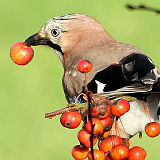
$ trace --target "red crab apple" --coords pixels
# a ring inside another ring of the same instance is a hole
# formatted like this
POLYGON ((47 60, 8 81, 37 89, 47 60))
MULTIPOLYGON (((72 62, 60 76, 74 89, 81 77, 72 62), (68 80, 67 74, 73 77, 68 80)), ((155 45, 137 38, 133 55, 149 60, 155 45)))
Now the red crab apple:
POLYGON ((86 159, 88 154, 89 150, 88 148, 82 145, 77 145, 73 147, 72 152, 72 156, 77 160, 79 160, 86 159))
POLYGON ((129 149, 130 145, 129 140, 125 138, 122 138, 123 144, 127 146, 129 149))
POLYGON ((79 61, 77 67, 78 71, 82 73, 87 73, 91 71, 92 69, 92 63, 90 61, 82 59, 82 60, 79 61))
POLYGON ((141 147, 137 146, 136 146, 132 148, 131 148, 129 152, 129 155, 128 160, 145 160, 147 154, 145 150, 141 147))
POLYGON ((60 121, 63 126, 67 128, 72 129, 77 128, 80 124, 82 120, 81 114, 77 111, 70 111, 63 113, 61 116, 60 121))
MULTIPOLYGON (((94 127, 93 128, 93 134, 101 134, 102 133, 104 128, 103 125, 99 119, 93 118, 92 117, 92 122, 94 127)), ((92 131, 92 127, 91 122, 89 119, 84 126, 85 130, 89 132, 90 134, 92 131)))
POLYGON ((114 146, 121 144, 123 144, 123 142, 121 138, 117 136, 112 135, 112 136, 105 139, 101 141, 99 141, 99 149, 103 151, 105 153, 111 151, 114 146))
POLYGON ((96 118, 100 119, 104 119, 110 116, 111 114, 111 106, 110 105, 106 103, 101 103, 103 104, 98 104, 91 109, 91 115, 96 118))
POLYGON ((23 42, 18 42, 14 44, 11 48, 10 52, 10 56, 11 58, 14 62, 15 63, 19 65, 25 65, 31 61, 34 55, 34 50, 28 45, 23 42))
MULTIPOLYGON (((81 129, 78 133, 78 139, 80 142, 82 144, 88 148, 92 147, 91 146, 91 142, 90 139, 91 135, 86 131, 83 129, 81 129)), ((95 137, 93 137, 93 145, 95 145, 97 141, 97 138, 95 137)))
MULTIPOLYGON (((105 160, 105 156, 103 151, 95 149, 93 150, 94 160, 105 160)), ((88 152, 88 158, 89 160, 93 160, 93 158, 91 152, 88 152)))
POLYGON ((110 152, 106 152, 105 155, 105 160, 113 160, 110 155, 110 152))
POLYGON ((160 133, 160 124, 156 122, 150 122, 152 123, 148 123, 145 127, 145 130, 146 134, 150 137, 155 137, 159 135, 160 133))
POLYGON ((116 160, 120 160, 128 158, 129 154, 129 149, 126 145, 120 144, 115 146, 114 146, 111 151, 110 156, 111 154, 112 159, 116 160))
POLYGON ((129 111, 130 107, 130 105, 128 101, 124 99, 119 99, 121 100, 116 101, 112 107, 112 114, 118 117, 122 116, 124 114, 129 111))
POLYGON ((110 131, 106 131, 105 133, 104 131, 102 135, 103 139, 104 139, 108 138, 110 135, 110 131))
POLYGON ((110 131, 112 127, 113 123, 113 121, 111 117, 108 117, 108 118, 100 120, 102 124, 104 127, 104 131, 110 131))

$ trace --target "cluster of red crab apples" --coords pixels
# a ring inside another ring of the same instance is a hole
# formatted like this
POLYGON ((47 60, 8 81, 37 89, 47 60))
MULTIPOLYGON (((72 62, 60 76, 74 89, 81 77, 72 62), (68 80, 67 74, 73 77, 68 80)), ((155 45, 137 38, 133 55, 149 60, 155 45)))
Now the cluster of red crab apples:
MULTIPOLYGON (((130 139, 121 138, 121 136, 118 131, 115 124, 116 135, 112 135, 112 131, 113 125, 124 114, 129 111, 130 107, 129 102, 125 99, 119 99, 113 102, 110 101, 104 98, 99 96, 98 98, 92 94, 94 101, 94 103, 88 111, 89 112, 85 119, 83 117, 83 124, 82 128, 78 133, 78 140, 80 141, 80 145, 73 146, 72 153, 73 157, 77 160, 82 160, 87 158, 87 156, 89 160, 144 160, 146 156, 146 151, 142 148, 138 146, 130 147, 130 139), (97 142, 98 141, 98 149, 93 148, 97 142)), ((19 65, 25 65, 32 60, 34 53, 33 49, 28 45, 23 42, 18 42, 13 45, 10 52, 10 56, 15 63, 19 65)), ((80 110, 73 110, 75 111, 70 111, 63 113, 60 119, 62 126, 72 129, 77 128, 80 124, 82 120, 82 114, 80 110)), ((160 124, 156 122, 151 122, 146 125, 145 130, 146 134, 151 137, 157 137, 160 133, 160 124)), ((80 73, 84 73, 86 78, 86 74, 92 70, 92 63, 86 60, 80 60, 77 67, 80 73)))
MULTIPOLYGON (((115 124, 116 135, 112 135, 112 126, 114 122, 127 112, 129 111, 130 107, 128 100, 124 99, 119 99, 113 102, 103 98, 102 99, 94 97, 95 102, 90 111, 91 119, 87 116, 85 120, 83 118, 83 122, 82 129, 78 133, 78 139, 80 144, 73 147, 72 152, 72 156, 77 160, 82 160, 87 158, 87 156, 89 160, 144 160, 146 156, 146 152, 143 148, 138 146, 134 146, 130 147, 130 139, 122 138, 121 137, 115 124), (98 140, 98 149, 90 148, 96 145, 98 140)), ((60 120, 61 124, 65 127, 72 129, 77 128, 80 124, 82 120, 82 116, 80 111, 69 111, 62 114, 60 120)), ((151 137, 157 137, 160 133, 160 124, 156 122, 151 122, 146 125, 145 130, 146 134, 151 137)), ((86 60, 80 60, 77 67, 80 72, 85 74, 91 71, 92 67, 92 63, 86 60)))

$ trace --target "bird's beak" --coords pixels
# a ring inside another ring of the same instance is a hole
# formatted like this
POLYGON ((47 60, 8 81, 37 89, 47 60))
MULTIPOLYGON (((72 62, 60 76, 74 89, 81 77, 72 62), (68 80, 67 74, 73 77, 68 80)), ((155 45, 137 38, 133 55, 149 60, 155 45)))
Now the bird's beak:
POLYGON ((42 37, 38 34, 40 33, 37 33, 33 35, 26 39, 25 42, 27 45, 35 46, 40 45, 45 45, 50 47, 54 49, 55 50, 59 51, 63 56, 64 54, 60 46, 51 42, 48 38, 42 37))
POLYGON ((35 34, 26 39, 25 42, 26 44, 34 46, 39 45, 47 45, 48 40, 49 41, 47 38, 41 37, 40 37, 38 33, 35 34))

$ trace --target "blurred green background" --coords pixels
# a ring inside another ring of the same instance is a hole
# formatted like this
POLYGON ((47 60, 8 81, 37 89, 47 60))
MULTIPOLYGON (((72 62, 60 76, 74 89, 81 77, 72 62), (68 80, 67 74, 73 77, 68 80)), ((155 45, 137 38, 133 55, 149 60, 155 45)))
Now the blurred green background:
MULTIPOLYGON (((100 21, 112 36, 119 41, 129 43, 134 45, 146 52, 153 60, 157 66, 159 66, 160 56, 159 57, 160 46, 159 42, 160 36, 160 15, 151 12, 141 11, 130 11, 124 7, 129 2, 136 5, 143 3, 150 5, 150 6, 160 8, 160 1, 156 0, 149 1, 145 0, 78 0, 47 0, 43 1, 37 0, 17 0, 13 1, 7 0, 1 0, 0 3, 0 84, 0 160, 56 160, 54 159, 63 160, 61 159, 69 160, 73 159, 70 152, 73 146, 78 143, 76 136, 78 129, 74 130, 69 130, 62 127, 59 122, 59 116, 55 117, 54 119, 50 120, 44 118, 44 113, 52 111, 65 106, 66 102, 64 96, 61 81, 63 69, 57 56, 48 48, 42 46, 34 48, 35 52, 34 59, 26 66, 19 66, 14 64, 11 60, 9 54, 11 45, 18 41, 23 41, 28 37, 39 30, 40 28, 46 21, 55 16, 67 13, 81 13, 89 15, 100 21)), ((140 141, 136 136, 133 140, 133 144, 143 146, 148 152, 147 160, 159 160, 160 141, 160 137, 152 139, 145 136, 140 141)))

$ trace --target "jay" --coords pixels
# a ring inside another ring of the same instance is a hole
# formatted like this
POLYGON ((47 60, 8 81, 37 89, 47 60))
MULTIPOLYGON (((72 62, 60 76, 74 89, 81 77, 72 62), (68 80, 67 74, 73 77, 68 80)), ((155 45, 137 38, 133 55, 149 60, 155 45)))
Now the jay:
MULTIPOLYGON (((122 137, 132 137, 137 133, 141 133, 144 129, 146 124, 152 121, 158 121, 158 105, 160 97, 160 81, 159 74, 152 60, 147 55, 137 48, 131 45, 119 42, 118 42, 111 36, 108 33, 98 21, 91 17, 81 14, 68 14, 64 15, 58 16, 48 21, 40 30, 40 31, 26 39, 25 43, 33 46, 40 45, 46 45, 52 48, 58 55, 64 68, 64 73, 62 81, 66 98, 69 103, 73 102, 78 95, 84 91, 84 76, 77 69, 78 60, 85 59, 91 61, 93 65, 92 71, 88 73, 87 78, 88 84, 88 88, 92 93, 97 93, 110 99, 115 99, 124 96, 131 96, 137 98, 129 103, 131 107, 129 111, 121 117, 122 124, 118 121, 118 126, 122 137), (144 105, 147 105, 150 113, 150 118, 144 111, 144 105)), ((82 102, 83 98, 78 101, 82 102)))

